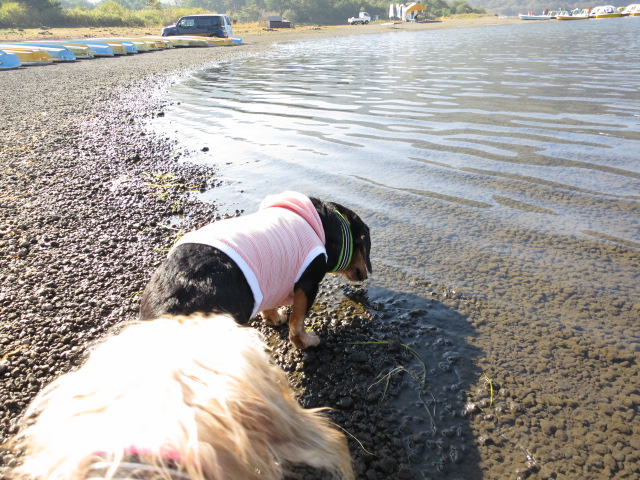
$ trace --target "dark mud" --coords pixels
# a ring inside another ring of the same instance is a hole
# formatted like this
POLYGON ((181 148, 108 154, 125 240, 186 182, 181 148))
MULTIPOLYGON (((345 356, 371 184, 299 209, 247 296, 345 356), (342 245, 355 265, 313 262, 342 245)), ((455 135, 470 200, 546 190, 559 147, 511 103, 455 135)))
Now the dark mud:
MULTIPOLYGON (((348 434, 358 479, 639 478, 640 420, 636 413, 640 402, 638 352, 596 342, 580 333, 579 314, 566 326, 506 307, 496 298, 469 298, 447 287, 417 282, 385 264, 373 251, 375 279, 362 286, 348 285, 335 276, 327 279, 308 323, 322 338, 321 346, 301 353, 289 346, 286 327, 274 329, 254 324, 268 335, 275 359, 287 371, 304 407, 331 406, 333 420, 348 434)), ((225 60, 235 53, 175 52, 3 73, 0 94, 16 101, 0 103, 0 172, 0 437, 4 440, 17 431, 20 414, 43 385, 82 362, 87 346, 120 324, 136 317, 140 292, 177 234, 229 214, 196 200, 191 193, 216 187, 215 171, 182 161, 191 147, 147 134, 142 124, 165 108, 153 99, 153 91, 167 83, 166 74, 204 61, 225 60)), ((556 291, 547 304, 569 311, 596 307, 566 289, 556 291)), ((603 314, 630 318, 638 313, 640 304, 605 301, 598 307, 603 314)), ((0 452, 2 466, 10 467, 19 461, 9 452, 0 452)), ((302 470, 298 474, 305 479, 323 478, 321 473, 302 470)), ((507 270, 503 282, 515 280, 507 270)), ((529 288, 525 277, 519 289, 529 288)))

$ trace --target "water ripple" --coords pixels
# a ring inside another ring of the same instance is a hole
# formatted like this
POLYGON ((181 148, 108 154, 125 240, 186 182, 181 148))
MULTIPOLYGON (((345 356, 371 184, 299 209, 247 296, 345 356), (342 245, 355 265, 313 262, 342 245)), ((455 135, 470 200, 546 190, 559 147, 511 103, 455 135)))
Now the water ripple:
MULTIPOLYGON (((218 164, 226 185, 211 192, 211 199, 251 211, 263 195, 290 187, 344 202, 362 210, 376 231, 378 261, 415 275, 459 285, 478 293, 486 292, 488 279, 464 273, 495 257, 547 282, 565 284, 569 278, 552 278, 547 265, 562 265, 563 271, 590 271, 579 254, 532 251, 526 241, 572 245, 574 240, 637 250, 640 244, 640 47, 640 22, 630 21, 623 30, 608 22, 547 22, 526 28, 510 27, 419 32, 319 39, 303 43, 285 44, 265 55, 203 69, 175 86, 170 93, 177 105, 155 126, 176 135, 195 147, 208 146, 210 151, 196 155, 196 161, 218 164), (413 245, 410 262, 400 244, 413 245)), ((637 271, 632 263, 617 266, 616 276, 573 274, 582 287, 601 292, 606 284, 617 295, 633 295, 637 271)), ((502 299, 510 298, 507 282, 499 278, 498 283, 502 299)))

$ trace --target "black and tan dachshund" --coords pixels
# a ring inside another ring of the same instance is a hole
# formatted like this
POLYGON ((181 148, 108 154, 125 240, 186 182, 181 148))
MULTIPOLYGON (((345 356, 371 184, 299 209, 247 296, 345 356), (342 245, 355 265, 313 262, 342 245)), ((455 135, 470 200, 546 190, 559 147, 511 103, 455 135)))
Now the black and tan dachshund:
POLYGON ((290 339, 296 347, 302 349, 319 344, 319 339, 312 331, 305 331, 304 321, 316 297, 320 284, 326 273, 341 273, 354 282, 364 281, 372 270, 370 259, 371 240, 368 226, 351 210, 336 203, 323 201, 295 192, 285 192, 265 198, 256 213, 215 222, 182 237, 171 250, 168 257, 153 274, 141 298, 140 318, 144 320, 156 318, 166 314, 178 315, 222 313, 231 315, 238 323, 245 323, 259 312, 268 325, 278 325, 287 321, 286 309, 278 307, 292 305, 289 321, 290 339))

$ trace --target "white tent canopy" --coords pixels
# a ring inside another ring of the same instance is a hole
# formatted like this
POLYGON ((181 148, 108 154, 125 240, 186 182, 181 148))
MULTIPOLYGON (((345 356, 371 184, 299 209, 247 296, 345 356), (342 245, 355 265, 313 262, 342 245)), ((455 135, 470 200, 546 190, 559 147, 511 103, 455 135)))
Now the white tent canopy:
POLYGON ((422 5, 418 2, 412 2, 414 3, 404 4, 402 11, 402 17, 401 17, 403 21, 413 20, 415 12, 419 11, 426 10, 426 7, 422 5))
POLYGON ((390 4, 389 9, 389 19, 396 18, 402 19, 402 21, 413 21, 415 12, 427 10, 425 9, 427 8, 418 2, 410 2, 412 3, 400 4, 402 3, 390 4), (394 6, 395 8, 395 16, 394 13, 394 6))

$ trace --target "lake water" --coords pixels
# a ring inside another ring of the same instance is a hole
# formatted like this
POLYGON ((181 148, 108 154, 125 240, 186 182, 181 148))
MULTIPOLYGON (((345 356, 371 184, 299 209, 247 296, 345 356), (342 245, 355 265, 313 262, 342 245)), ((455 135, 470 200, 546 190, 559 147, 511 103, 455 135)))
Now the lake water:
MULTIPOLYGON (((428 297, 436 285, 484 306, 469 319, 478 332, 472 342, 486 355, 477 362, 500 379, 518 375, 518 382, 544 381, 560 396, 583 399, 580 408, 586 418, 600 417, 599 401, 620 394, 626 384, 639 384, 640 306, 640 17, 411 32, 392 29, 386 34, 326 38, 280 45, 263 55, 206 67, 179 81, 166 95, 174 105, 153 126, 195 152, 190 161, 217 164, 221 186, 203 194, 204 200, 219 203, 221 210, 253 212, 264 195, 292 189, 342 203, 356 210, 372 229, 374 274, 368 285, 428 297), (631 358, 622 370, 617 362, 587 363, 583 348, 605 359, 622 351, 631 358)), ((574 432, 578 440, 582 426, 576 423, 574 432)))

